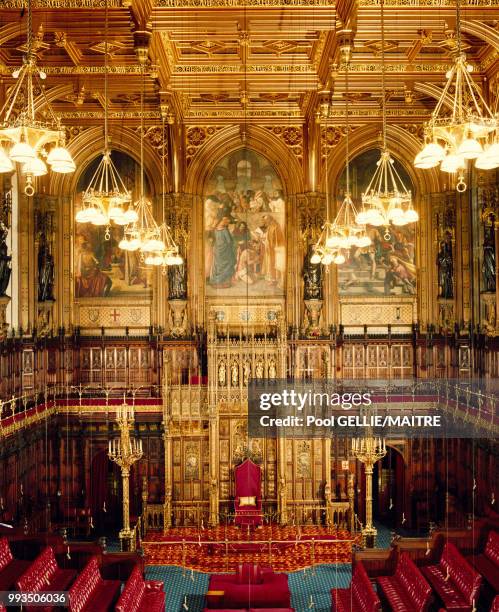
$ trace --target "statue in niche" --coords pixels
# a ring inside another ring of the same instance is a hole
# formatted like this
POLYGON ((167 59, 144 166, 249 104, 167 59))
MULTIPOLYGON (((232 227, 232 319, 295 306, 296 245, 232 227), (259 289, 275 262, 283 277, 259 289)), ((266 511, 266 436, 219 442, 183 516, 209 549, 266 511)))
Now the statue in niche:
POLYGON ((323 287, 322 282, 323 273, 322 264, 312 264, 310 260, 313 253, 313 246, 311 243, 308 247, 304 260, 303 266, 304 294, 304 300, 311 300, 315 299, 319 300, 323 300, 323 287))
POLYGON ((452 241, 451 232, 446 230, 444 239, 440 243, 440 248, 437 257, 438 277, 439 297, 446 299, 453 299, 453 262, 452 241))
POLYGON ((250 362, 246 360, 243 365, 243 383, 244 385, 248 385, 249 380, 251 373, 251 367, 250 362))
POLYGON ((168 300, 187 300, 187 269, 185 259, 184 258, 184 263, 180 265, 168 266, 168 300))
POLYGON ((496 292, 496 264, 495 241, 494 223, 490 224, 485 224, 484 229, 483 256, 482 270, 484 291, 488 292, 496 292))
POLYGON ((269 379, 275 379, 277 375, 276 364, 274 360, 275 359, 271 359, 269 363, 268 370, 268 375, 269 379))
POLYGON ((8 248, 6 240, 8 232, 8 229, 1 223, 0 230, 0 296, 5 296, 10 280, 12 268, 12 257, 8 253, 8 248))
POLYGON ((263 379, 264 375, 264 368, 262 360, 258 360, 255 367, 255 375, 257 379, 263 379))
POLYGON ((233 386, 237 386, 239 382, 239 368, 237 363, 233 362, 231 366, 231 385, 233 386))
POLYGON ((49 245, 44 234, 42 234, 40 241, 38 252, 38 301, 41 302, 54 300, 53 292, 54 284, 54 258, 50 251, 49 245))
POLYGON ((224 361, 219 362, 218 371, 218 384, 221 386, 225 386, 226 382, 226 365, 224 361))

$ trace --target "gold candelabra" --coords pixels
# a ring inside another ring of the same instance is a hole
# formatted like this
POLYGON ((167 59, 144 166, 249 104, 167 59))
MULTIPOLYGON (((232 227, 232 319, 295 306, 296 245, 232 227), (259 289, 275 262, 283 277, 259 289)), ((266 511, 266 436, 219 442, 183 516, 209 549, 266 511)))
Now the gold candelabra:
POLYGON ((352 454, 365 466, 366 486, 366 516, 365 525, 362 532, 364 543, 374 548, 377 534, 377 530, 374 526, 372 517, 373 511, 372 505, 373 501, 372 481, 373 469, 376 462, 383 458, 386 454, 386 442, 384 438, 368 436, 370 437, 354 438, 352 441, 352 454))
POLYGON ((120 439, 114 438, 109 440, 108 457, 121 468, 123 497, 122 495, 123 519, 123 528, 119 534, 122 550, 129 550, 132 534, 130 527, 129 479, 131 466, 143 456, 142 441, 130 437, 130 431, 134 423, 134 407, 124 403, 117 408, 116 419, 120 432, 120 439))

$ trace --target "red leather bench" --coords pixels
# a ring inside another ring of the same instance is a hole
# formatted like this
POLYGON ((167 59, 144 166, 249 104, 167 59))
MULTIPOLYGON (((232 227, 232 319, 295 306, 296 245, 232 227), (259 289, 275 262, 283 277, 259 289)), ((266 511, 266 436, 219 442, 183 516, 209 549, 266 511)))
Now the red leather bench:
POLYGON ((77 578, 69 590, 69 608, 70 612, 105 612, 110 609, 117 596, 121 586, 121 581, 117 580, 104 580, 100 573, 97 557, 92 557, 77 578))
POLYGON ((407 553, 401 553, 397 561, 395 572, 393 576, 381 576, 376 579, 382 594, 393 610, 400 612, 423 612, 427 610, 432 602, 432 590, 415 564, 411 559, 407 553))
POLYGON ((350 586, 349 588, 335 589, 331 589, 332 603, 332 612, 379 612, 381 609, 381 602, 374 589, 364 568, 363 564, 359 561, 355 566, 350 586))
MULTIPOLYGON (((251 608, 249 609, 245 608, 235 609, 231 608, 229 609, 219 609, 218 612, 295 612, 294 608, 251 608)), ((211 612, 211 608, 204 608, 204 612, 211 612)))
POLYGON ((165 608, 165 594, 163 591, 163 583, 159 581, 144 580, 140 568, 136 565, 127 581, 115 608, 115 612, 164 612, 165 608))
POLYGON ((454 544, 448 543, 444 546, 439 563, 421 568, 423 573, 439 596, 448 612, 467 612, 473 610, 473 602, 478 603, 479 593, 482 581, 481 577, 460 553, 454 544))
POLYGON ((493 600, 490 612, 499 612, 499 595, 497 595, 493 600))
POLYGON ((489 533, 484 552, 474 557, 469 556, 467 559, 474 567, 485 579, 496 592, 499 592, 499 533, 494 531, 489 532, 489 533))
POLYGON ((12 590, 17 579, 27 570, 31 563, 30 561, 18 560, 13 557, 7 538, 3 537, 0 540, 0 591, 7 591, 12 590))
MULTIPOLYGON (((71 569, 61 569, 58 565, 52 547, 47 547, 38 556, 20 578, 16 582, 17 590, 30 592, 47 591, 66 591, 76 575, 76 571, 71 569)), ((54 606, 27 606, 23 608, 28 612, 49 612, 53 610, 54 606)))
POLYGON ((288 576, 283 573, 275 573, 272 568, 250 563, 243 563, 238 566, 236 574, 224 574, 214 575, 210 577, 208 593, 206 595, 207 607, 211 609, 248 609, 249 607, 261 609, 290 608, 290 592, 288 584, 288 576))

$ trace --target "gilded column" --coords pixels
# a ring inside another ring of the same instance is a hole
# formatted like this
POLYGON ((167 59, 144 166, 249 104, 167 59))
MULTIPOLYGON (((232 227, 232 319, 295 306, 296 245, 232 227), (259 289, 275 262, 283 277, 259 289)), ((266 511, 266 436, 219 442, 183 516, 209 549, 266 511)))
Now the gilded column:
POLYGON ((172 503, 172 493, 173 489, 172 476, 172 472, 173 468, 172 463, 172 440, 169 431, 168 425, 165 424, 165 430, 163 434, 164 450, 165 489, 164 498, 163 517, 163 526, 164 532, 172 526, 172 514, 173 510, 172 503))
POLYGON ((219 421, 216 406, 210 407, 209 428, 209 444, 210 466, 209 506, 209 526, 217 526, 219 522, 219 487, 218 472, 219 460, 218 456, 219 444, 219 421))
POLYGON ((286 441, 285 437, 281 436, 278 439, 277 455, 278 487, 278 511, 280 524, 285 526, 288 522, 287 501, 286 463, 286 441))
POLYGON ((324 495, 326 506, 326 522, 328 526, 331 526, 333 521, 332 510, 331 471, 331 438, 325 438, 323 441, 323 450, 324 472, 324 478, 325 482, 324 491, 324 495))

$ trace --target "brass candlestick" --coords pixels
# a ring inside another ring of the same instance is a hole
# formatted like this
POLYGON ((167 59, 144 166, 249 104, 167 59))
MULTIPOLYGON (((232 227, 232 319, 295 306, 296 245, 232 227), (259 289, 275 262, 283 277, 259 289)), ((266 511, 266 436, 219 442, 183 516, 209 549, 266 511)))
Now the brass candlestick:
POLYGON ((369 547, 374 547, 376 541, 377 531, 373 524, 372 515, 373 510, 372 507, 373 499, 372 482, 373 468, 376 462, 381 459, 386 455, 386 440, 379 437, 365 437, 361 438, 354 438, 352 441, 352 453, 359 461, 365 465, 366 485, 366 518, 365 525, 362 531, 364 545, 369 541, 369 547))
POLYGON ((120 435, 119 439, 114 438, 109 441, 108 457, 121 468, 123 496, 122 507, 123 505, 123 528, 119 534, 122 550, 129 550, 132 534, 130 527, 129 479, 131 466, 135 463, 143 456, 142 441, 130 437, 130 431, 134 423, 134 408, 125 403, 117 408, 116 421, 119 427, 120 435))

